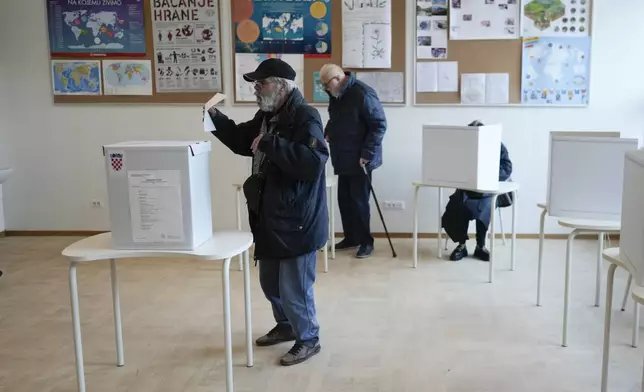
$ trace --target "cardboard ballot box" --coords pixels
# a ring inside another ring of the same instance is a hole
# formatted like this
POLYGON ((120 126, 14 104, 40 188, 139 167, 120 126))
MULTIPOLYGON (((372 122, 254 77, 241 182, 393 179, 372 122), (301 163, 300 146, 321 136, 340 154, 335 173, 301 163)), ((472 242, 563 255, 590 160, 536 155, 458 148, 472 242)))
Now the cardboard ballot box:
POLYGON ((624 170, 624 158, 627 151, 637 150, 639 142, 638 138, 621 138, 619 132, 551 132, 550 143, 547 196, 548 212, 549 216, 572 218, 616 221, 620 221, 622 196, 622 181, 624 170))
POLYGON ((111 228, 114 248, 122 249, 194 250, 212 237, 212 223, 209 156, 212 144, 208 141, 133 141, 103 146, 105 159, 111 228))
POLYGON ((636 271, 634 277, 639 285, 644 285, 644 150, 630 151, 626 153, 624 161, 623 182, 621 212, 621 223, 620 242, 619 246, 621 259, 631 263, 636 271))
POLYGON ((469 126, 423 125, 422 154, 422 182, 438 186, 475 190, 497 190, 499 179, 500 151, 502 131, 502 125, 469 126))

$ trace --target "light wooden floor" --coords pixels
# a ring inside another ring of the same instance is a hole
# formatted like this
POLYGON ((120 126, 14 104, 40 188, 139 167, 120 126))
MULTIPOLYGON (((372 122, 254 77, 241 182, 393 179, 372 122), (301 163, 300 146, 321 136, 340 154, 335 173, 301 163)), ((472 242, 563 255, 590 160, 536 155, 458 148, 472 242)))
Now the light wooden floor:
MULTIPOLYGON (((560 347, 565 241, 553 240, 546 242, 545 307, 535 307, 537 240, 519 240, 516 272, 508 272, 510 246, 500 247, 495 284, 486 284, 487 264, 470 259, 455 263, 434 259, 435 240, 423 240, 419 269, 410 269, 411 240, 397 240, 398 259, 393 259, 385 241, 378 241, 375 257, 360 261, 339 253, 328 274, 319 273, 315 294, 322 331, 322 353, 307 363, 289 368, 279 367, 276 361, 291 345, 255 349, 255 368, 245 368, 242 274, 232 270, 234 359, 236 391, 291 392, 379 391, 446 392, 599 391, 604 307, 592 308, 594 289, 595 241, 578 241, 575 250, 571 335, 568 349, 560 347)), ((108 262, 80 266, 78 275, 88 391, 185 392, 223 391, 224 381, 220 266, 187 259, 158 260, 126 260, 119 263, 126 366, 116 368, 108 262)), ((66 262, 59 253, 74 238, 0 238, 0 268, 6 273, 0 280, 0 392, 76 391, 76 387, 66 262)), ((630 348, 632 304, 625 313, 618 310, 626 279, 622 270, 617 274, 610 391, 639 391, 644 350, 630 348)), ((257 270, 253 267, 253 332, 255 338, 273 326, 271 311, 258 286, 257 270)))

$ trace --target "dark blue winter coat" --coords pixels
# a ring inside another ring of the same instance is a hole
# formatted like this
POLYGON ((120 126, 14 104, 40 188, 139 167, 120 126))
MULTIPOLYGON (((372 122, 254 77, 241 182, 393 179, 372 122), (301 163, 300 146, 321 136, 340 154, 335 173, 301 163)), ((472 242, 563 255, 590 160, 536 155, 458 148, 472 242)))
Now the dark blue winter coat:
MULTIPOLYGON (((446 207, 446 219, 443 225, 449 235, 449 229, 448 225, 450 220, 447 216, 447 210, 457 213, 459 209, 466 209, 474 219, 481 221, 486 226, 490 224, 491 202, 491 195, 457 189, 451 196, 446 207)), ((506 181, 511 177, 512 171, 512 163, 510 159, 508 151, 502 142, 500 153, 499 181, 506 181)))
MULTIPOLYGON (((275 260, 292 258, 318 250, 324 247, 328 239, 328 214, 326 197, 325 168, 329 153, 323 134, 323 127, 319 112, 308 104, 298 90, 294 90, 287 101, 279 111, 274 133, 263 136, 257 148, 266 154, 263 169, 266 178, 261 197, 259 210, 257 214, 249 209, 250 226, 254 236, 256 259, 275 260)), ((253 141, 260 133, 264 116, 274 117, 275 113, 266 113, 259 110, 251 121, 237 124, 219 111, 212 118, 216 130, 212 133, 234 153, 245 156, 253 156, 251 145, 253 141)))
POLYGON ((361 158, 369 161, 367 168, 372 171, 382 165, 382 140, 386 131, 387 125, 385 113, 374 89, 362 82, 356 79, 354 73, 345 73, 349 79, 337 98, 330 96, 329 107, 329 120, 325 129, 325 135, 329 141, 331 152, 331 158, 335 174, 340 175, 359 174, 363 172, 359 163, 361 158))

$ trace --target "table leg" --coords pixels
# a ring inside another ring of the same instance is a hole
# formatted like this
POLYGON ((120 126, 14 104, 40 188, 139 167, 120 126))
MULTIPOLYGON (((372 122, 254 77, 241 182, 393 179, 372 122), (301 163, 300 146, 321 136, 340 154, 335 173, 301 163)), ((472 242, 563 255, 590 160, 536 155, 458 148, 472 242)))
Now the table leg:
MULTIPOLYGON (((412 267, 417 269, 418 259, 418 195, 420 187, 416 185, 414 190, 413 211, 413 256, 412 267)), ((440 251, 440 242, 439 244, 439 253, 440 251)))
POLYGON ((124 353, 123 348, 122 327, 120 305, 120 296, 119 283, 116 266, 116 259, 110 259, 113 305, 114 317, 117 358, 117 366, 121 367, 124 366, 124 353))
POLYGON ((331 206, 330 216, 331 236, 331 259, 335 259, 336 256, 335 251, 335 220, 334 215, 335 217, 334 211, 335 213, 335 197, 334 199, 335 192, 333 191, 334 187, 332 185, 331 190, 331 198, 330 202, 331 206))
POLYGON ((226 392, 233 392, 233 375, 232 352, 231 323, 230 318, 230 271, 229 271, 231 259, 227 257, 224 261, 222 269, 222 281, 223 297, 224 319, 225 351, 226 377, 226 392))
MULTIPOLYGON (((236 208, 237 230, 240 231, 242 230, 241 213, 241 188, 237 187, 236 190, 236 208)), ((239 261, 239 270, 242 271, 243 267, 243 257, 240 253, 238 263, 239 261)))
POLYGON ((538 270, 537 293, 537 306, 541 306, 542 289, 543 271, 543 247, 545 236, 544 232, 545 230, 545 218, 547 213, 547 209, 543 209, 541 214, 540 221, 539 243, 538 260, 538 270))
POLYGON ((512 223, 511 246, 511 271, 515 271, 516 267, 516 229, 517 223, 518 201, 518 191, 514 191, 514 201, 512 205, 512 223))
POLYGON ((639 311, 639 303, 636 301, 634 301, 634 311, 633 315, 634 319, 633 322, 632 341, 632 345, 633 349, 638 347, 639 335, 639 323, 640 325, 639 318, 640 320, 639 311))
POLYGON ((628 294, 630 293, 630 289, 632 281, 632 275, 629 274, 628 282, 627 283, 626 290, 625 290, 622 304, 621 311, 625 311, 626 306, 628 298, 628 294))
POLYGON ((495 248, 495 212, 498 195, 494 194, 491 199, 490 232, 490 249, 489 272, 489 280, 488 278, 489 283, 493 283, 494 275, 494 270, 495 248))
POLYGON ((610 352, 610 335, 612 306, 613 288, 615 271, 618 265, 611 263, 608 273, 607 280, 606 303, 605 309, 604 332, 602 360, 601 392, 607 392, 609 358, 610 352))
POLYGON ((573 243, 574 239, 579 233, 577 229, 575 229, 568 235, 567 246, 566 262, 565 271, 565 289, 564 308, 563 325, 562 346, 567 348, 567 338, 569 318, 570 318, 569 306, 571 290, 571 278, 572 280, 571 271, 572 259, 573 243))
POLYGON ((325 243, 325 246, 323 250, 324 266, 324 272, 327 273, 328 271, 328 262, 329 254, 328 256, 329 251, 328 248, 329 248, 328 244, 328 240, 326 245, 325 243))
POLYGON ((78 291, 76 271, 77 263, 71 261, 69 272, 69 279, 71 303, 74 341, 78 391, 81 392, 86 392, 84 372, 84 365, 82 347, 81 325, 80 324, 78 291))
POLYGON ((247 358, 247 367, 253 367, 253 355, 252 332, 251 303, 251 286, 249 262, 249 250, 247 250, 243 252, 244 264, 244 289, 245 311, 246 342, 247 358))
POLYGON ((442 250, 441 246, 442 232, 443 230, 442 225, 442 221, 443 191, 442 187, 438 187, 438 210, 437 208, 438 216, 438 232, 437 236, 438 256, 439 259, 442 259, 442 250))
POLYGON ((594 305, 595 307, 599 307, 601 287, 602 273, 603 252, 604 246, 604 241, 605 233, 600 232, 598 236, 598 252, 596 270, 596 285, 594 305))

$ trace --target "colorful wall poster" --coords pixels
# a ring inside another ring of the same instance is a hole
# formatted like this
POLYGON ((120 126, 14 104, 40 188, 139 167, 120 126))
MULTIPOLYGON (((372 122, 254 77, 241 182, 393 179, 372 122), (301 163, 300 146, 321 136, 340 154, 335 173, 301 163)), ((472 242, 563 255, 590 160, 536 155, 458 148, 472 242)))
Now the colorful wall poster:
POLYGON ((101 70, 100 61, 86 61, 64 60, 52 60, 51 64, 52 80, 54 95, 101 95, 101 70))
POLYGON ((450 39, 455 40, 515 39, 519 38, 520 34, 519 28, 520 12, 520 8, 517 4, 518 0, 451 0, 450 15, 450 39))
POLYGON ((343 67, 360 68, 391 68, 391 52, 392 42, 391 19, 391 0, 378 0, 374 1, 356 0, 343 0, 342 5, 342 34, 343 38, 342 51, 342 63, 343 67))
POLYGON ((237 53, 235 56, 235 70, 236 84, 235 99, 239 102, 256 102, 254 84, 244 80, 243 75, 247 73, 255 71, 259 64, 263 61, 269 58, 278 58, 286 62, 293 68, 296 73, 295 83, 302 92, 303 90, 304 55, 298 54, 261 54, 237 53))
POLYGON ((103 89, 105 95, 152 95, 152 66, 150 60, 103 60, 103 66, 102 70, 103 80, 103 89))
POLYGON ((562 105, 587 105, 589 101, 590 53, 590 37, 534 37, 523 39, 522 78, 522 103, 527 104, 562 105))
POLYGON ((522 24, 523 28, 522 35, 525 37, 540 36, 588 36, 591 14, 591 0, 523 0, 522 7, 522 24))
POLYGON ((325 88, 322 84, 320 78, 320 71, 315 71, 313 75, 313 102, 329 102, 329 96, 325 90, 325 88))
POLYGON ((143 0, 96 0, 90 1, 68 0, 47 0, 48 28, 51 56, 87 56, 92 55, 115 56, 144 56, 146 52, 143 9, 143 0))
POLYGON ((222 91, 219 19, 219 5, 218 0, 185 1, 153 0, 152 5, 152 24, 154 44, 156 91, 161 93, 176 92, 196 92, 200 91, 217 92, 222 91))
POLYGON ((331 57, 331 0, 234 0, 233 5, 233 19, 235 30, 235 53, 273 53, 304 54, 310 57, 331 57))
POLYGON ((416 47, 418 59, 443 59, 447 58, 448 24, 448 13, 447 0, 418 0, 416 4, 416 19, 417 27, 416 32, 417 43, 416 47))

